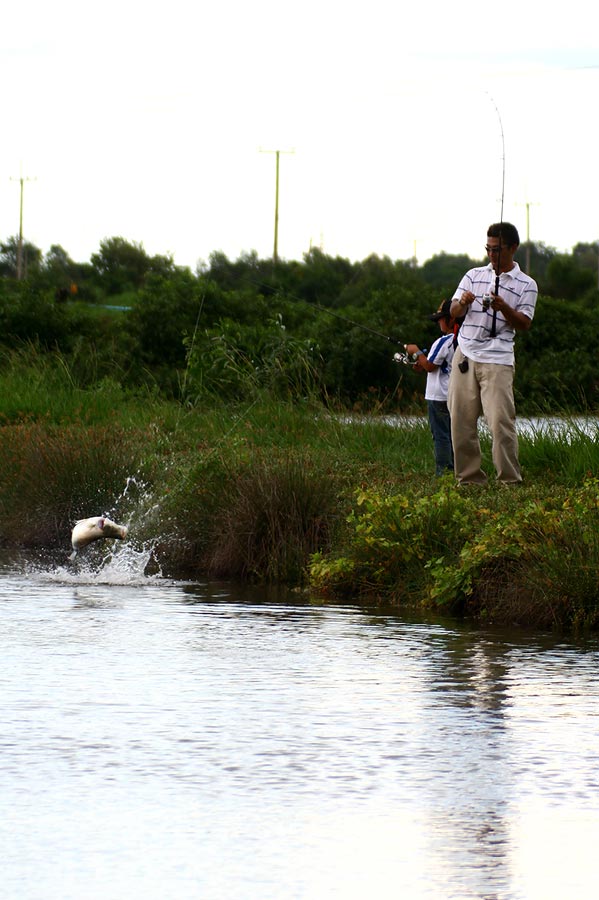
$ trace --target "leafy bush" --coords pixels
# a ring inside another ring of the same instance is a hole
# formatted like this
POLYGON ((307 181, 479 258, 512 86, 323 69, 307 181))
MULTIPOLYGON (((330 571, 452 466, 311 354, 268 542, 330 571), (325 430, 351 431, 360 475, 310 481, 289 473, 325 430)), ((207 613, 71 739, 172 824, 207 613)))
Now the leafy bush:
POLYGON ((400 495, 384 497, 376 493, 358 496, 358 509, 349 516, 350 531, 345 554, 314 555, 309 568, 312 586, 326 593, 376 594, 380 598, 423 605, 493 621, 565 627, 596 627, 599 623, 599 480, 591 478, 575 491, 550 492, 547 496, 524 499, 509 492, 486 496, 495 506, 480 505, 484 493, 466 494, 448 484, 431 496, 400 495))
POLYGON ((355 507, 348 518, 349 534, 347 551, 341 556, 334 554, 330 560, 320 555, 313 558, 310 565, 311 582, 315 588, 334 591, 350 589, 357 594, 373 593, 402 601, 421 598, 427 582, 427 563, 431 560, 457 556, 466 538, 482 514, 455 486, 452 478, 442 478, 442 486, 433 494, 420 496, 415 492, 396 495, 383 495, 378 490, 359 491, 355 507))

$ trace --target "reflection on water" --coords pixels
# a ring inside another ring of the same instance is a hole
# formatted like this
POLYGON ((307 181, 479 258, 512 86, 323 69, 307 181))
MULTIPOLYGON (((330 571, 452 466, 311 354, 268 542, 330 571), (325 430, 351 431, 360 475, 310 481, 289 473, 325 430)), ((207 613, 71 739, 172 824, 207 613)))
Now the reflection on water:
POLYGON ((2 726, 0 730, 1 897, 22 900, 119 900, 130 897, 224 900, 359 898, 543 900, 596 897, 594 853, 599 833, 597 769, 598 645, 568 643, 547 636, 474 630, 444 621, 414 622, 379 612, 318 606, 252 588, 238 590, 229 585, 182 585, 138 574, 120 584, 99 574, 5 570, 0 576, 2 726))

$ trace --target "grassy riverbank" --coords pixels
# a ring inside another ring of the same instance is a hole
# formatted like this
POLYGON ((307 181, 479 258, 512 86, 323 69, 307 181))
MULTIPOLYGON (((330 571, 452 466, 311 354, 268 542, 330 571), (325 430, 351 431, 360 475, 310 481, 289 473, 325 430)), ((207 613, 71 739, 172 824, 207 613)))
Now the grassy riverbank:
MULTIPOLYGON (((457 489, 452 478, 434 479, 431 437, 425 420, 401 429, 372 417, 354 422, 312 403, 288 404, 258 397, 244 405, 188 409, 148 396, 129 396, 108 379, 85 391, 75 386, 56 360, 53 366, 0 375, 0 539, 5 545, 34 549, 42 556, 67 557, 72 523, 79 517, 104 513, 131 525, 131 542, 153 546, 155 563, 167 575, 250 579, 298 585, 328 597, 377 598, 397 604, 439 609, 488 621, 504 621, 565 628, 597 628, 599 622, 599 443, 572 421, 567 430, 550 434, 534 429, 520 440, 525 483, 518 488, 457 489)), ((483 441, 487 471, 492 472, 487 441, 483 441)))

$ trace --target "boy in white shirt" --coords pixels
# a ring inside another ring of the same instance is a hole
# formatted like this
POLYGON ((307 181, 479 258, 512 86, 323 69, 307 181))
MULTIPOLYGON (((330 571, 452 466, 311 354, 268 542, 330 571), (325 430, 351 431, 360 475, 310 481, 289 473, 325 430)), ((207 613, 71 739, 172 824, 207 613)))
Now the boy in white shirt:
POLYGON ((425 395, 428 409, 428 417, 434 445, 436 475, 440 476, 447 472, 453 472, 454 467, 453 452, 451 437, 451 422, 447 402, 449 380, 454 352, 454 329, 455 321, 450 314, 451 300, 447 299, 443 301, 440 307, 430 318, 438 322, 442 335, 436 339, 427 354, 415 344, 406 344, 406 351, 416 357, 415 370, 427 372, 425 395))

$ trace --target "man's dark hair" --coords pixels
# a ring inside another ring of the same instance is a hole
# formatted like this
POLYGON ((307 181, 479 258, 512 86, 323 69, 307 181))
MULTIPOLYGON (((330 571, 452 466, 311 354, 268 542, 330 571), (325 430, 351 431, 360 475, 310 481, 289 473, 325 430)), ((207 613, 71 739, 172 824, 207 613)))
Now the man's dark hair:
POLYGON ((506 246, 518 246, 520 242, 518 231, 514 225, 508 222, 503 222, 490 225, 487 232, 487 237, 499 238, 506 246))

